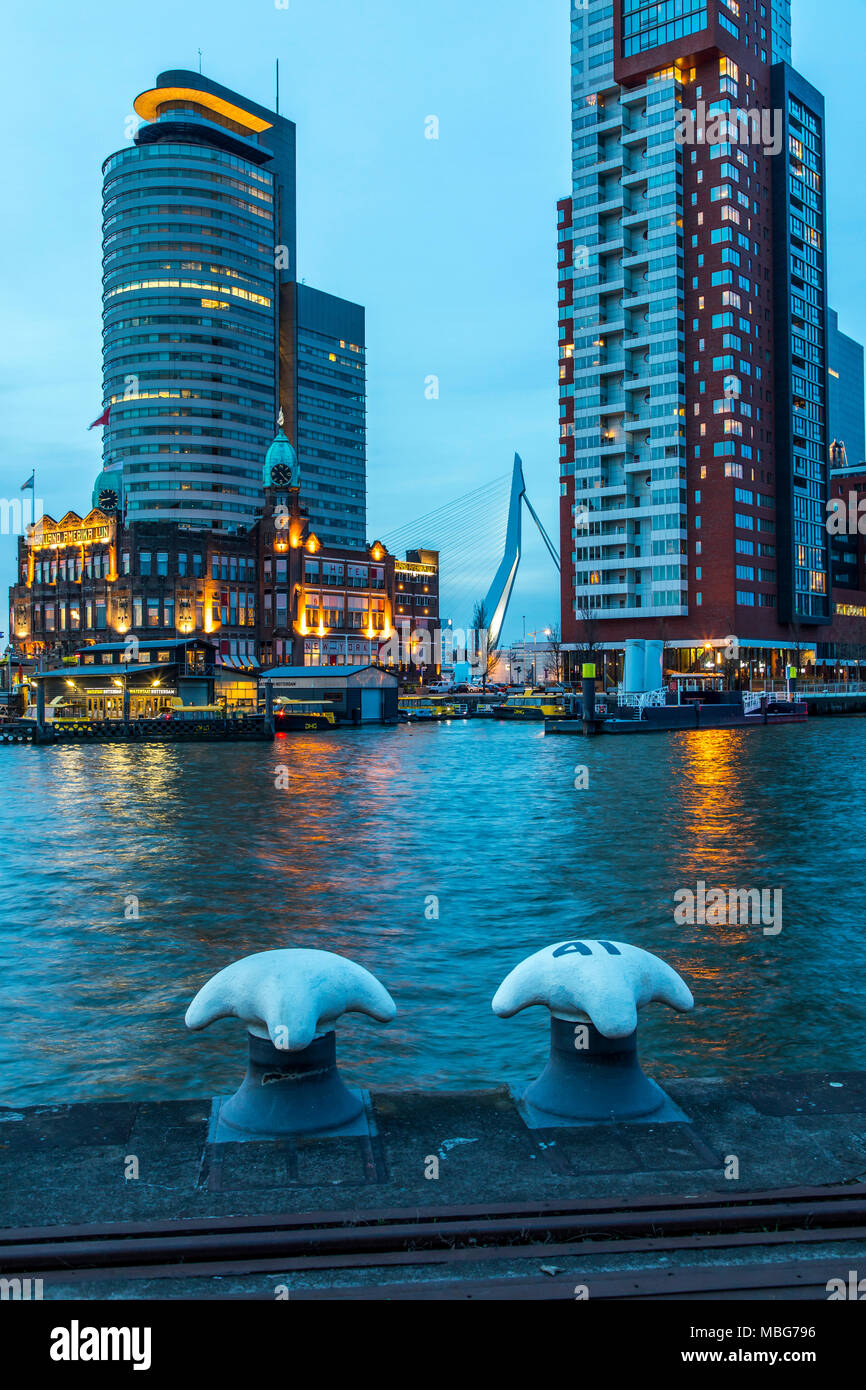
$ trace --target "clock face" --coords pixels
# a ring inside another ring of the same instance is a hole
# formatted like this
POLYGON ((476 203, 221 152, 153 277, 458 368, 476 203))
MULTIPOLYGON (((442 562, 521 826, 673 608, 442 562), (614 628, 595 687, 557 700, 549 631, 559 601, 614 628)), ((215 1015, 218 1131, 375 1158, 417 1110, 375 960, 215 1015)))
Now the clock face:
POLYGON ((108 488, 103 490, 99 493, 98 500, 100 510, 107 512, 112 512, 116 510, 118 505, 118 496, 115 490, 108 488))
POLYGON ((273 485, 285 487, 292 484, 291 469, 284 464, 275 464, 271 471, 271 481, 273 485))

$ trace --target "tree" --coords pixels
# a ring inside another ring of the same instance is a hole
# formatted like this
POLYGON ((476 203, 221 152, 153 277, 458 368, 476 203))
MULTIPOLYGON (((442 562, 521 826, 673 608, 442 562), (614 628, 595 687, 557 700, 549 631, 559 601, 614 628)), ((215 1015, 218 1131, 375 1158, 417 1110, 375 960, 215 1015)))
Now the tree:
POLYGON ((578 619, 578 633, 581 644, 581 649, 590 654, 601 646, 599 638, 600 634, 600 621, 597 608, 580 608, 575 611, 578 619))
POLYGON ((578 642, 582 659, 592 663, 594 652, 601 647, 600 634, 600 621, 597 609, 586 607, 576 608, 578 642))
POLYGON ((550 650, 550 669, 552 669, 555 681, 560 682, 562 678, 562 643, 560 625, 555 623, 549 630, 548 642, 550 650))
POLYGON ((500 650, 497 644, 491 640, 490 631, 490 624, 492 620, 488 615, 485 600, 479 600, 474 606, 472 626, 475 632, 478 646, 478 661, 481 668, 482 687, 486 692, 486 685, 500 658, 500 650))

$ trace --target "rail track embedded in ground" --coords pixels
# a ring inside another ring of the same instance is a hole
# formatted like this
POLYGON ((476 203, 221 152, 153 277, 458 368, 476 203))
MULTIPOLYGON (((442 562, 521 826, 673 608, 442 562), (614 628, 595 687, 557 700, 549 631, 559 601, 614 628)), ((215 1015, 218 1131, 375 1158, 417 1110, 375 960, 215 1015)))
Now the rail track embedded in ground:
POLYGON ((846 1256, 810 1258, 809 1247, 866 1242, 866 1188, 858 1184, 824 1188, 631 1200, 626 1208, 618 1199, 346 1211, 0 1230, 0 1270, 4 1275, 55 1280, 64 1284, 181 1278, 191 1286, 190 1297, 214 1295, 203 1283, 214 1278, 287 1275, 314 1276, 316 1285, 292 1287, 292 1298, 574 1299, 575 1273, 539 1273, 538 1262, 627 1257, 629 1267, 585 1274, 593 1298, 827 1298, 826 1282, 847 1270, 846 1256), (478 1279, 478 1265, 488 1262, 509 1266, 507 1274, 478 1279), (737 1255, 731 1263, 719 1263, 727 1251, 737 1255), (406 1281, 393 1277, 405 1269, 406 1281))

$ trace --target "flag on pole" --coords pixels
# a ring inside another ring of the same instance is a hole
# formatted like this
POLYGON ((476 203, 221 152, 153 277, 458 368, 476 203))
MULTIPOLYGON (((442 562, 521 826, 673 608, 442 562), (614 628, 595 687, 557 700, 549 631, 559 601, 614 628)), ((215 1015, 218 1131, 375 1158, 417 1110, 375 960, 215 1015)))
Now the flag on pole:
POLYGON ((109 404, 102 415, 93 422, 87 429, 93 429, 94 427, 107 425, 112 403, 109 404))
POLYGON ((35 468, 29 479, 23 484, 21 486, 20 490, 23 491, 29 489, 33 490, 35 493, 35 468))

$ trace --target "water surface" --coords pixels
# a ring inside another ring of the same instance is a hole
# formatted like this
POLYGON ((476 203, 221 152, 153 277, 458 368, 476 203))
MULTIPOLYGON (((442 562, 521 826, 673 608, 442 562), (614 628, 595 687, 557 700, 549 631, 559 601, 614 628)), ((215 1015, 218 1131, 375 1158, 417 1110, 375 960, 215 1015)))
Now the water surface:
POLYGON ((3 872, 0 941, 0 1097, 7 1105, 90 1098, 167 1098, 226 1092, 240 1080, 245 1050, 242 1024, 225 1020, 194 1036, 182 1024, 189 998, 212 973, 245 953, 285 946, 316 946, 344 953, 373 970, 392 992, 400 1012, 392 1026, 346 1018, 338 1035, 343 1071, 367 1084, 459 1088, 525 1079, 537 1072, 547 1051, 547 1015, 535 1008, 508 1022, 493 1016, 489 1001, 508 969, 543 944, 578 936, 618 938, 659 952, 684 974, 696 994, 696 1011, 684 1017, 656 1004, 641 1014, 642 1051, 653 1074, 721 1077, 758 1071, 866 1067, 866 964, 862 859, 866 827, 866 721, 816 720, 805 727, 598 739, 544 737, 539 727, 471 723, 282 736, 273 744, 0 748, 0 842, 3 872), (700 880, 713 887, 783 889, 783 930, 771 938, 757 926, 675 926, 673 893, 700 880), (589 788, 575 790, 575 765, 588 767, 589 788))

